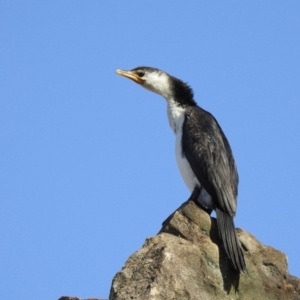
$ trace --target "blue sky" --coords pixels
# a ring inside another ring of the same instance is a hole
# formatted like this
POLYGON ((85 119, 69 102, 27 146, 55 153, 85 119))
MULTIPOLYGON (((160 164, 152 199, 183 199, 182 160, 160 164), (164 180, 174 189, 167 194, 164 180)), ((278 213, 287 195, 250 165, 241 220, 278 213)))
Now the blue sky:
POLYGON ((299 116, 300 106, 300 1, 294 1, 172 1, 29 1, 1 0, 0 5, 0 126, 1 145, 0 212, 0 290, 2 299, 56 299, 63 295, 75 295, 83 298, 108 296, 112 278, 121 268, 129 256, 141 247, 146 237, 153 236, 159 231, 162 221, 190 196, 177 169, 174 150, 174 137, 167 121, 165 100, 114 73, 117 68, 129 69, 142 65, 160 68, 189 83, 193 88, 197 102, 217 118, 230 142, 237 162, 240 177, 238 211, 235 221, 236 225, 251 233, 263 243, 285 252, 288 257, 290 274, 300 277, 299 243, 300 179, 300 120, 299 116))

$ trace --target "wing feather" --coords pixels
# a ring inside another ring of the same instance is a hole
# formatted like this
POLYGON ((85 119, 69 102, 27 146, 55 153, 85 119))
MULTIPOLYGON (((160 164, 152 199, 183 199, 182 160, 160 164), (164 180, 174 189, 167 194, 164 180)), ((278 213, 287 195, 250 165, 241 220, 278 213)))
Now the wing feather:
POLYGON ((183 152, 197 178, 201 184, 210 195, 212 197, 214 205, 231 216, 235 216, 238 187, 238 175, 236 166, 229 143, 222 130, 215 118, 208 112, 199 107, 187 107, 185 119, 183 126, 182 145, 183 152))

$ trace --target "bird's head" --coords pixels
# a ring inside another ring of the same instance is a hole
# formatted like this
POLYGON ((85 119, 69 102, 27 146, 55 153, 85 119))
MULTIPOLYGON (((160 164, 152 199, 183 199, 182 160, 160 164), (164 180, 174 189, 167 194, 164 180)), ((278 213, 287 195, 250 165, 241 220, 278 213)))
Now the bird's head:
POLYGON ((132 80, 140 85, 145 88, 162 96, 167 99, 171 97, 173 92, 172 87, 172 83, 171 76, 165 72, 155 68, 147 67, 138 67, 128 71, 120 70, 116 70, 116 73, 132 80))
POLYGON ((193 92, 191 88, 185 83, 179 79, 172 76, 165 72, 155 68, 147 67, 138 67, 128 71, 120 70, 116 70, 116 73, 132 80, 140 85, 145 88, 162 96, 168 101, 173 100, 179 105, 183 106, 188 105, 197 105, 193 98, 193 92))

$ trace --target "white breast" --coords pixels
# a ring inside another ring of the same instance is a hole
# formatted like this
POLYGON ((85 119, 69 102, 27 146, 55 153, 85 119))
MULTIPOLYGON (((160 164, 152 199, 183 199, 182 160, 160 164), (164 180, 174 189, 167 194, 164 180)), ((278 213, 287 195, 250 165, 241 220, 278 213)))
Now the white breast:
MULTIPOLYGON (((176 136, 175 145, 175 151, 177 163, 182 177, 186 185, 192 194, 195 187, 196 186, 202 187, 191 168, 189 163, 184 155, 182 155, 182 128, 185 117, 185 109, 177 105, 173 100, 168 100, 168 106, 167 111, 169 123, 176 136)), ((198 199, 203 205, 209 208, 212 208, 212 203, 211 198, 204 188, 202 188, 201 193, 198 199)))
POLYGON ((196 185, 200 185, 186 158, 182 154, 182 142, 181 144, 182 136, 182 128, 185 116, 185 109, 179 106, 173 101, 168 101, 168 112, 167 110, 168 115, 169 123, 174 132, 176 136, 175 143, 175 151, 177 163, 182 177, 189 190, 192 192, 196 185))

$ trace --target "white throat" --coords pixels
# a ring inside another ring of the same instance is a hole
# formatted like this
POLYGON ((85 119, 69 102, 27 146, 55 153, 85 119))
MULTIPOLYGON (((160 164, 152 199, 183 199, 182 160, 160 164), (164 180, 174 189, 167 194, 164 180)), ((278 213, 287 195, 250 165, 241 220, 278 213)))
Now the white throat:
POLYGON ((145 82, 142 86, 147 89, 160 95, 166 99, 168 99, 172 97, 172 90, 170 84, 169 76, 166 73, 162 72, 152 72, 154 73, 149 73, 144 76, 145 82))
POLYGON ((184 121, 185 113, 185 109, 177 104, 172 98, 171 99, 167 99, 167 113, 170 126, 175 134, 178 134, 182 127, 184 121))

